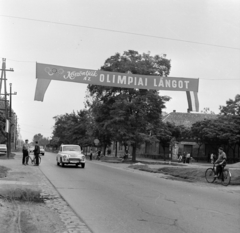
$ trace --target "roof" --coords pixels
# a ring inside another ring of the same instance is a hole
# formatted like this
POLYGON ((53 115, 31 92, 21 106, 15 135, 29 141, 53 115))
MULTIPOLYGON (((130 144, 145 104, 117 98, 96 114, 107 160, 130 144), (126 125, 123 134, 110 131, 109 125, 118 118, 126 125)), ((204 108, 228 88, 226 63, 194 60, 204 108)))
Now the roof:
POLYGON ((163 117, 163 122, 168 122, 173 123, 178 126, 180 125, 184 125, 186 127, 191 127, 192 125, 193 124, 199 121, 202 121, 211 119, 215 119, 219 116, 214 114, 195 113, 184 113, 176 112, 172 112, 167 115, 163 117))

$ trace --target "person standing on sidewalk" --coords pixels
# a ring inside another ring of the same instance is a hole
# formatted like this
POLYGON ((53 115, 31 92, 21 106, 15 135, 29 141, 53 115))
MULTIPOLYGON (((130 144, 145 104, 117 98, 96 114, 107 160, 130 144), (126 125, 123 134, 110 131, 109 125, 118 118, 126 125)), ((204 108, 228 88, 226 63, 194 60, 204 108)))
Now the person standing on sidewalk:
POLYGON ((22 153, 23 151, 22 164, 24 165, 28 165, 28 163, 29 157, 28 159, 29 151, 29 146, 28 141, 26 138, 24 145, 23 143, 22 153))
POLYGON ((92 148, 90 151, 90 157, 89 155, 90 160, 92 160, 93 154, 92 148))
POLYGON ((35 142, 35 147, 33 151, 34 153, 34 155, 36 159, 36 166, 39 166, 39 160, 40 148, 38 144, 38 141, 35 142))

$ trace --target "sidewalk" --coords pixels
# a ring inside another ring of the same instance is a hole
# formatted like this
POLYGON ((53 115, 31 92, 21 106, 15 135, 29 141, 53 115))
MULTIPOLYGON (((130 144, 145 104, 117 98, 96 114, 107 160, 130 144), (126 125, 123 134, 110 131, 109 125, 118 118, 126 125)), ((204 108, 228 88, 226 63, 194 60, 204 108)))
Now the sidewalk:
POLYGON ((7 233, 23 232, 36 233, 41 232, 72 233, 90 233, 91 231, 83 221, 79 218, 62 198, 41 171, 41 166, 26 165, 22 165, 22 154, 17 151, 14 159, 0 159, 0 165, 10 169, 7 173, 7 177, 0 178, 0 233, 7 233), (20 192, 25 194, 30 193, 29 198, 32 193, 39 193, 39 196, 42 201, 41 203, 16 201, 12 198, 5 198, 10 195, 19 195, 20 192), (13 211, 9 211, 9 207, 13 209, 13 211), (20 226, 21 231, 17 230, 20 226), (11 219, 15 219, 14 223, 11 219), (11 227, 7 225, 11 223, 11 227), (6 211, 9 212, 7 215, 6 211))

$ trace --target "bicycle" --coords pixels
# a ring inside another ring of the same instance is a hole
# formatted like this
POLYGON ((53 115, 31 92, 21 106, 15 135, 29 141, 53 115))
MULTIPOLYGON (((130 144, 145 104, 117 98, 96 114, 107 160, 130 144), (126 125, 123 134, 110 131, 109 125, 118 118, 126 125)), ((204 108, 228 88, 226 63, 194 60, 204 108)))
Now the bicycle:
POLYGON ((230 184, 231 180, 231 174, 230 170, 226 168, 222 168, 220 173, 219 173, 217 177, 215 177, 215 172, 214 167, 215 169, 215 165, 214 163, 212 168, 208 168, 205 172, 205 176, 206 180, 208 183, 212 183, 216 180, 218 179, 221 180, 222 185, 227 186, 230 184))
MULTIPOLYGON (((26 162, 28 160, 29 161, 30 160, 32 165, 36 165, 36 156, 34 155, 33 159, 30 155, 30 153, 26 158, 26 162)), ((41 157, 39 156, 38 155, 39 159, 39 166, 41 162, 41 157)))

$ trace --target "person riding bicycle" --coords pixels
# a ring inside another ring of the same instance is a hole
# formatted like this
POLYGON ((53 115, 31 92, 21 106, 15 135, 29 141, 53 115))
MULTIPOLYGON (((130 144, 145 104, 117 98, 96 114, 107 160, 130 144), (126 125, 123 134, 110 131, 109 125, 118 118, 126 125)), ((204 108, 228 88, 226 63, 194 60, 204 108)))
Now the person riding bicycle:
POLYGON ((218 159, 216 160, 214 164, 216 165, 215 168, 215 177, 219 176, 217 175, 221 173, 223 169, 226 165, 227 156, 226 156, 225 152, 224 152, 222 147, 219 147, 218 151, 219 151, 218 159))

